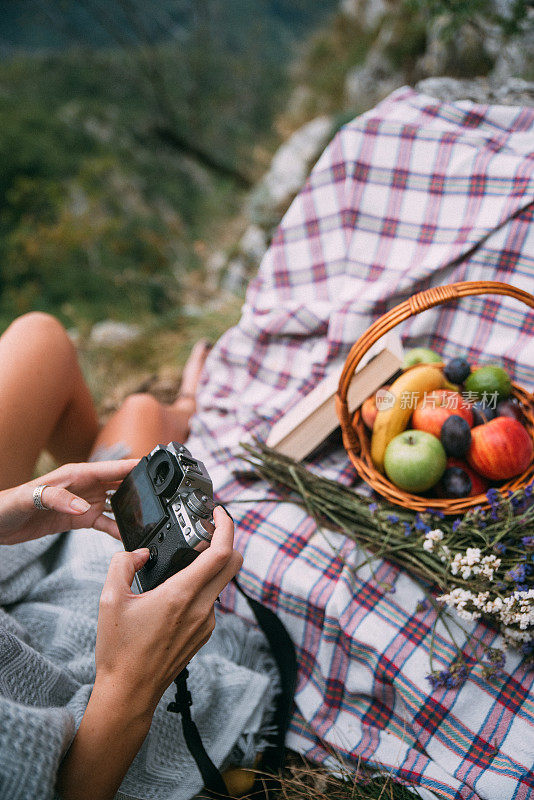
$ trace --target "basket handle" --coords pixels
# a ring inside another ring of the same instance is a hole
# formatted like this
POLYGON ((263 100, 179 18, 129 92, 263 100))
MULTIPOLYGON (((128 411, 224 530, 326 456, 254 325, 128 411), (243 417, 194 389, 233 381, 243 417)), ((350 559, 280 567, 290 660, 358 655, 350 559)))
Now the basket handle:
POLYGON ((531 308, 534 308, 534 296, 509 284, 491 281, 465 281, 427 289, 416 294, 391 309, 375 321, 351 348, 340 378, 336 399, 337 414, 342 424, 342 429, 350 425, 350 416, 347 401, 347 392, 354 373, 357 366, 369 348, 386 333, 408 318, 442 303, 468 296, 488 294, 507 295, 523 302, 531 308))

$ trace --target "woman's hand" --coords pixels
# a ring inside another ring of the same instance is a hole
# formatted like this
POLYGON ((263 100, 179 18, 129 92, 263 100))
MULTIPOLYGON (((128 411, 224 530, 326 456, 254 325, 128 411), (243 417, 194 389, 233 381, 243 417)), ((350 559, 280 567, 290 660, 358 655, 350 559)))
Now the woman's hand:
POLYGON ((136 465, 137 459, 67 464, 33 481, 0 492, 0 544, 12 544, 75 528, 95 528, 118 538, 119 534, 116 522, 103 514, 107 491, 114 488, 136 465), (36 486, 47 485, 40 497, 47 510, 38 510, 33 503, 33 492, 36 486))
POLYGON ((214 604, 218 595, 240 568, 242 561, 241 555, 233 550, 233 522, 222 508, 218 507, 214 511, 215 530, 210 547, 199 555, 193 563, 151 591, 136 596, 130 589, 135 574, 148 560, 148 548, 113 555, 101 597, 95 655, 97 684, 114 687, 131 706, 154 710, 164 691, 210 636, 215 625, 214 604))
POLYGON ((210 636, 215 623, 214 604, 218 595, 240 568, 243 559, 233 548, 233 522, 220 506, 214 510, 215 530, 210 547, 199 555, 193 563, 154 589, 140 595, 133 594, 130 587, 136 571, 142 567, 148 558, 148 549, 118 553, 113 556, 101 597, 95 655, 96 665, 96 680, 86 711, 74 740, 59 770, 57 789, 63 800, 111 800, 149 730, 153 713, 164 691, 210 636))

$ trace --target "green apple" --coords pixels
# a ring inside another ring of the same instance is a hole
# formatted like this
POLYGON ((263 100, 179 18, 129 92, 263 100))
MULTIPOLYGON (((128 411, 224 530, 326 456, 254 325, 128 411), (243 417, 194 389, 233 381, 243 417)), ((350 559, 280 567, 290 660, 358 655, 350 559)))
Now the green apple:
POLYGON ((421 492, 427 490, 438 482, 445 471, 447 459, 445 451, 439 439, 433 435, 424 431, 416 430, 407 430, 392 439, 385 450, 384 463, 386 474, 393 483, 400 488, 412 492, 421 492))
POLYGON ((496 395, 500 401, 505 399, 510 395, 512 386, 510 378, 508 374, 503 368, 498 365, 487 365, 474 370, 468 377, 464 383, 465 391, 474 393, 480 398, 484 397, 488 398, 492 395, 496 395))
POLYGON ((417 347, 406 350, 403 359, 403 369, 419 364, 432 363, 438 363, 443 362, 443 358, 433 350, 423 347, 417 347))

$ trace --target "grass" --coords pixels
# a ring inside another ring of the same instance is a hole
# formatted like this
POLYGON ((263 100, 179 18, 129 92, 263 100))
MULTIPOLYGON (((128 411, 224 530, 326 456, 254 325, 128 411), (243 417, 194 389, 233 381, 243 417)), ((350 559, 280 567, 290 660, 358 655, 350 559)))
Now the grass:
POLYGON ((324 767, 312 764, 291 751, 288 755, 285 770, 280 782, 280 788, 276 795, 276 800, 411 800, 419 795, 414 792, 414 787, 408 788, 392 779, 391 775, 383 770, 378 769, 371 770, 362 763, 350 769, 335 753, 331 756, 337 764, 335 773, 327 771, 324 767))
POLYGON ((296 71, 296 79, 311 87, 310 108, 306 109, 309 118, 320 113, 337 113, 345 106, 345 78, 350 69, 363 63, 378 32, 365 30, 357 20, 338 14, 334 18, 330 27, 325 28, 312 37, 304 53, 302 61, 296 71))
POLYGON ((163 401, 170 401, 177 392, 182 369, 195 342, 202 337, 214 342, 230 327, 238 321, 242 302, 241 298, 229 296, 216 310, 211 310, 189 317, 179 314, 153 321, 145 328, 140 339, 119 349, 93 346, 86 338, 81 341, 78 350, 83 371, 98 408, 103 418, 107 417, 111 411, 116 409, 127 394, 138 391, 151 391, 163 401))

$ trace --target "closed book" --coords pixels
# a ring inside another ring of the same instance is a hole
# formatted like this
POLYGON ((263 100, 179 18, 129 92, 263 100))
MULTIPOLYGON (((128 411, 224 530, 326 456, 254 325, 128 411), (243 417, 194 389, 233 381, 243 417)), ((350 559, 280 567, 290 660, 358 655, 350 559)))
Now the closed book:
MULTIPOLYGON (((322 444, 327 437, 339 426, 335 405, 335 397, 344 365, 339 365, 312 390, 285 414, 272 428, 267 439, 267 445, 278 452, 298 460, 303 459, 322 444)), ((359 366, 353 377, 347 393, 347 403, 351 413, 383 385, 398 371, 402 364, 402 348, 399 337, 391 331, 366 354, 366 358, 359 366)))

